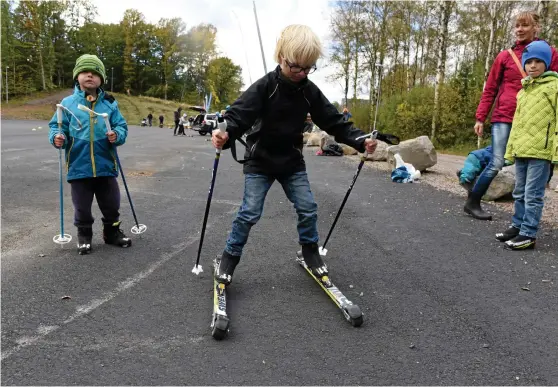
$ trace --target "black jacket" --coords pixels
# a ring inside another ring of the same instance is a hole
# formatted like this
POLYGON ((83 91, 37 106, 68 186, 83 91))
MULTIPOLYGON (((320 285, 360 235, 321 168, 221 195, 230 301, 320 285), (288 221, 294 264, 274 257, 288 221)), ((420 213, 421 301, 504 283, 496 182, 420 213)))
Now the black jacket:
POLYGON ((302 152, 303 146, 303 135, 307 114, 310 113, 314 123, 323 130, 334 136, 336 141, 353 147, 359 151, 364 152, 364 139, 356 141, 356 137, 366 134, 349 122, 345 122, 342 115, 328 100, 314 83, 307 79, 295 84, 283 76, 279 66, 275 70, 269 73, 250 86, 231 106, 224 116, 227 122, 227 129, 230 139, 223 149, 229 148, 231 142, 250 130, 246 140, 247 148, 244 157, 247 161, 244 165, 244 173, 259 173, 271 175, 283 175, 306 170, 302 152))

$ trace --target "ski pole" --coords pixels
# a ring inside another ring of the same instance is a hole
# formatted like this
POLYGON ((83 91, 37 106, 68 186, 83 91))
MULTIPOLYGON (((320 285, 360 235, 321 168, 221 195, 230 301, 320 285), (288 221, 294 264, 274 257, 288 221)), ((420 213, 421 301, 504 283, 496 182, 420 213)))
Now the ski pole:
MULTIPOLYGON (((326 246, 340 216, 348 198, 354 186, 368 155, 366 150, 362 155, 356 171, 354 175, 351 183, 345 195, 340 207, 338 211, 324 243, 319 249, 321 255, 326 256, 327 252, 326 246)), ((360 137, 356 139, 361 139, 365 137, 369 138, 376 139, 378 133, 375 129, 373 132, 367 135, 360 137)))
MULTIPOLYGON (((208 197, 205 210, 201 233, 196 262, 192 272, 197 275, 203 271, 202 267, 199 263, 207 222, 209 212, 217 173, 221 151, 218 147, 216 150, 213 168, 212 173, 212 177, 209 190, 208 197)), ((218 117, 218 130, 222 133, 226 131, 227 124, 223 117, 218 117)))
MULTIPOLYGON (((131 209, 135 221, 135 225, 131 229, 132 234, 141 234, 145 232, 147 228, 147 226, 143 224, 139 224, 135 211, 129 190, 127 184, 120 160, 118 155, 116 146, 113 145, 112 147, 114 151, 115 158, 117 162, 118 168, 119 168, 127 196, 131 209)), ((113 132, 111 128, 110 122, 107 113, 97 113, 83 105, 79 104, 77 109, 84 111, 103 117, 107 131, 107 135, 113 132)))
MULTIPOLYGON (((69 243, 72 239, 72 235, 64 233, 64 215, 63 192, 63 177, 62 154, 62 147, 58 147, 59 165, 59 187, 60 219, 60 234, 54 236, 53 241, 58 244, 64 244, 69 243)), ((57 116, 58 134, 62 136, 62 112, 63 106, 57 103, 57 116)))
MULTIPOLYGON (((365 150, 361 157, 360 162, 354 175, 351 183, 347 191, 326 238, 325 242, 319 249, 320 254, 324 256, 327 254, 326 246, 340 216, 348 198, 354 186, 369 153, 365 150)), ((358 137, 356 140, 367 138, 375 139, 379 137, 381 140, 394 145, 400 142, 396 136, 379 133, 376 129, 377 116, 380 98, 381 80, 381 73, 383 66, 379 64, 374 65, 380 68, 380 75, 378 83, 378 89, 373 127, 373 129, 371 133, 358 137)))

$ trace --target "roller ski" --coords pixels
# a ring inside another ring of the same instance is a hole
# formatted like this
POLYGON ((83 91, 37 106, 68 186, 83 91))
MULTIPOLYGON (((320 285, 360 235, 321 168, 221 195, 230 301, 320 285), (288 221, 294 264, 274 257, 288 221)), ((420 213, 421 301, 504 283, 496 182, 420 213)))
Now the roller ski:
POLYGON ((229 329, 229 324, 230 320, 226 311, 227 301, 226 288, 232 281, 232 277, 234 270, 240 259, 240 257, 236 257, 224 252, 222 258, 214 260, 214 303, 211 330, 212 337, 217 340, 222 340, 227 336, 229 329))
POLYGON ((354 304, 344 296, 342 292, 332 283, 328 276, 328 270, 319 253, 317 244, 311 244, 309 245, 302 245, 302 251, 297 251, 297 261, 321 287, 333 301, 342 312, 346 320, 350 322, 352 326, 357 327, 363 324, 363 315, 358 305, 354 304))

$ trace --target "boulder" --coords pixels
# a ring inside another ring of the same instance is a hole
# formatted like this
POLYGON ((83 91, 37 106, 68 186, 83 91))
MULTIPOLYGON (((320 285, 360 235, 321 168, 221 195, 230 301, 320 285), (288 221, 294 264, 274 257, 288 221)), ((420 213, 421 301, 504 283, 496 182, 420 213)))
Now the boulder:
POLYGON ((316 147, 320 146, 320 142, 322 137, 321 133, 317 132, 311 132, 313 133, 309 133, 309 135, 305 143, 306 146, 311 147, 316 147))
POLYGON ((395 168, 395 164, 394 154, 399 153, 405 162, 413 165, 415 169, 423 172, 428 168, 437 164, 437 154, 433 145, 428 136, 421 136, 414 139, 403 141, 400 144, 387 147, 387 160, 391 168, 395 168))
POLYGON ((372 161, 386 161, 387 159, 388 151, 387 153, 388 145, 388 144, 382 141, 378 141, 378 144, 376 149, 374 153, 370 154, 367 156, 367 160, 372 161))
POLYGON ((358 153, 359 152, 355 149, 345 144, 338 144, 342 147, 344 155, 357 155, 358 153))

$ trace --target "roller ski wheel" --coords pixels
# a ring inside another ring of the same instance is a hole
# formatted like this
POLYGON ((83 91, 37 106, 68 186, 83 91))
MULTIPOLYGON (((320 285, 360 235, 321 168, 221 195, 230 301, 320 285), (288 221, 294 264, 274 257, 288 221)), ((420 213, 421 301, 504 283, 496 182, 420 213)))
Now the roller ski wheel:
POLYGON ((216 317, 213 322, 212 327, 211 334, 214 339, 218 340, 222 340, 227 336, 229 329, 229 320, 227 317, 223 316, 216 316, 216 317))
POLYGON ((358 327, 362 325, 363 321, 363 316, 359 306, 355 304, 354 304, 346 306, 343 310, 343 314, 344 314, 346 319, 350 322, 353 327, 358 327))
POLYGON ((346 320, 354 327, 360 327, 363 323, 363 315, 359 306, 353 303, 338 289, 327 275, 318 277, 313 273, 312 269, 308 267, 303 258, 302 251, 298 251, 296 260, 320 286, 342 312, 346 320))

